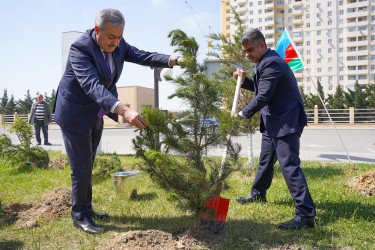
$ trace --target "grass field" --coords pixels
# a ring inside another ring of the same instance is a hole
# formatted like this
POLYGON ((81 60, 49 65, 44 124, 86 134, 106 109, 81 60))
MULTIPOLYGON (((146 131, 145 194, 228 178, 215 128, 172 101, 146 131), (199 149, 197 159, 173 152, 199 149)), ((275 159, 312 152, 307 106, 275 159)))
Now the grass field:
MULTIPOLYGON (((226 240, 219 244, 220 249, 250 249, 247 240, 257 244, 251 246, 275 247, 276 248, 287 245, 301 246, 307 249, 316 248, 326 249, 351 247, 357 249, 375 249, 375 197, 366 198, 358 194, 348 194, 344 191, 350 187, 346 184, 349 177, 357 176, 366 171, 375 168, 375 165, 365 164, 356 164, 357 170, 351 172, 351 166, 344 164, 326 164, 314 162, 302 162, 301 166, 304 172, 317 209, 317 224, 315 228, 295 231, 284 231, 277 229, 277 224, 294 217, 294 204, 277 164, 273 182, 267 194, 268 203, 241 205, 235 202, 236 196, 248 196, 255 174, 255 170, 244 169, 231 175, 227 182, 228 188, 222 192, 222 197, 231 199, 227 220, 221 234, 226 240)), ((152 183, 148 176, 144 176, 139 186, 137 199, 126 201, 117 198, 110 177, 94 177, 93 182, 93 204, 96 211, 109 213, 111 218, 98 224, 103 225, 104 233, 97 235, 92 235, 81 232, 74 228, 69 213, 57 220, 41 221, 38 227, 18 229, 13 223, 3 222, 0 226, 0 249, 94 249, 102 244, 116 232, 125 232, 131 230, 139 230, 155 229, 167 232, 173 232, 193 223, 191 214, 177 209, 175 201, 168 199, 169 195, 152 183)), ((33 168, 29 171, 21 171, 5 162, 0 162, 0 206, 21 202, 39 203, 43 195, 59 187, 71 189, 70 174, 69 167, 63 170, 53 169, 46 170, 33 168)), ((119 156, 124 166, 131 166, 138 161, 132 156, 119 156)), ((55 152, 50 152, 51 158, 61 156, 55 152)))

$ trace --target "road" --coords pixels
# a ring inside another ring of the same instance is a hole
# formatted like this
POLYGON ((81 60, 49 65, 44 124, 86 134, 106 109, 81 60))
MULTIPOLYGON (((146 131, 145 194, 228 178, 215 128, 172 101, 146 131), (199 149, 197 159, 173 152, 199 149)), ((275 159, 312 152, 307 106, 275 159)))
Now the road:
MULTIPOLYGON (((306 161, 333 162, 348 162, 345 150, 336 132, 333 128, 325 128, 307 127, 302 135, 301 140, 300 159, 306 161)), ((353 163, 354 162, 362 162, 375 164, 375 128, 338 128, 339 133, 353 163)), ((111 153, 115 152, 119 154, 134 154, 131 141, 136 136, 135 129, 131 128, 105 128, 103 132, 102 143, 102 152, 111 153)), ((46 149, 59 150, 64 151, 63 142, 60 129, 57 125, 51 125, 49 131, 49 141, 54 145, 48 146, 41 145, 46 149)), ((242 148, 241 153, 242 156, 247 156, 249 149, 249 141, 247 135, 241 135, 233 139, 240 144, 242 148)), ((261 134, 258 132, 253 135, 253 150, 254 156, 259 156, 261 139, 261 134)), ((221 156, 222 150, 219 149, 215 150, 209 150, 208 155, 212 155, 221 156)), ((15 135, 11 135, 12 140, 16 143, 18 141, 15 135)), ((2 128, 1 133, 7 133, 2 128)), ((35 139, 32 140, 35 144, 35 139)))

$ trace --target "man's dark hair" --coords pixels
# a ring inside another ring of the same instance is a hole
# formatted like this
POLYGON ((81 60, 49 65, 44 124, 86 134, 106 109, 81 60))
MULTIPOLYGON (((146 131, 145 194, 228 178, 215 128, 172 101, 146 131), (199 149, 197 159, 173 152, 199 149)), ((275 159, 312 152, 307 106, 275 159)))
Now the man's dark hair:
POLYGON ((266 44, 265 38, 261 31, 258 29, 250 29, 252 30, 245 31, 240 41, 241 45, 242 45, 246 44, 250 42, 251 43, 258 43, 263 42, 266 44))

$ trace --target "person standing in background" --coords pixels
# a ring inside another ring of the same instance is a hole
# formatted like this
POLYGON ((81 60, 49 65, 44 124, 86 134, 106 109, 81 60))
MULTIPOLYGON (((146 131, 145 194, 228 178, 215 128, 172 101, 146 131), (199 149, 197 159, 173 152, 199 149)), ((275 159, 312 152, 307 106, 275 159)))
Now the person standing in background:
POLYGON ((34 128, 37 142, 37 145, 41 145, 40 129, 41 130, 42 128, 44 139, 44 145, 52 145, 48 140, 48 125, 52 123, 52 115, 50 107, 50 105, 44 101, 44 96, 40 93, 37 97, 37 102, 33 103, 30 113, 31 114, 29 122, 31 124, 35 124, 34 128))

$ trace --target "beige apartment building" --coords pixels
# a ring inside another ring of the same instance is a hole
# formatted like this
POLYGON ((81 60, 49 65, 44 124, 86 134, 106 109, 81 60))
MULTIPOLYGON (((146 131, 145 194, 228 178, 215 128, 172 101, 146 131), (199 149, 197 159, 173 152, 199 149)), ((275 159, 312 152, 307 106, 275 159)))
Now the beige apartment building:
POLYGON ((356 81, 362 85, 374 83, 375 71, 375 0, 221 0, 221 31, 229 36, 235 34, 236 28, 231 22, 231 16, 230 5, 239 13, 242 23, 247 29, 256 28, 260 29, 265 36, 267 45, 272 49, 276 48, 277 41, 283 30, 287 29, 298 49, 304 62, 306 69, 295 73, 298 83, 303 86, 306 93, 316 93, 315 89, 307 71, 309 71, 315 83, 319 80, 323 87, 326 94, 333 94, 338 84, 344 89, 353 89, 356 81))
MULTIPOLYGON (((150 88, 143 87, 137 86, 124 86, 122 87, 117 87, 118 94, 118 98, 120 102, 125 104, 132 109, 138 111, 136 112, 141 113, 142 108, 146 106, 154 106, 154 89, 150 88)), ((119 117, 119 122, 117 123, 111 119, 104 115, 104 126, 115 126, 119 124, 125 124, 123 117, 119 117)))

